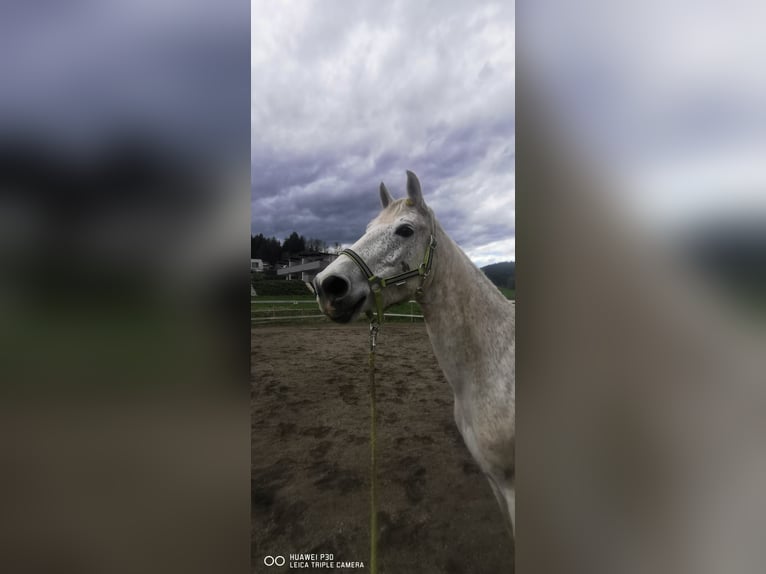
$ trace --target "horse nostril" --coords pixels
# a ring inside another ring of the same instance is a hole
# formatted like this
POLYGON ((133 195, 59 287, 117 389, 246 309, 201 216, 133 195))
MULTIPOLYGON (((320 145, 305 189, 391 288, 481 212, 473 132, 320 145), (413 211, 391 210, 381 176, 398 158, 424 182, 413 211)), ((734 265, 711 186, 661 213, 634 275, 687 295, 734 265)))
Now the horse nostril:
POLYGON ((321 285, 322 291, 334 298, 339 298, 345 295, 348 291, 350 286, 347 280, 339 276, 331 275, 322 281, 321 285))

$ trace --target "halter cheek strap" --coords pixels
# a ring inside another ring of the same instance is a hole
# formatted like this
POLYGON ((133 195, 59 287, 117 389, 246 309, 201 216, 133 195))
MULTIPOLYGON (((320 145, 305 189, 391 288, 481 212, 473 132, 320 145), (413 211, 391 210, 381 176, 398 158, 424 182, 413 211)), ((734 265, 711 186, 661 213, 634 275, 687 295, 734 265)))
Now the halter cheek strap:
MULTIPOLYGON (((416 296, 422 295, 424 282, 430 273, 432 265, 434 252, 437 245, 433 231, 421 264, 415 269, 384 278, 376 276, 370 269, 362 258, 357 253, 350 249, 341 250, 340 255, 345 255, 352 259, 364 274, 368 281, 375 300, 378 325, 383 323, 383 312, 382 289, 392 285, 399 286, 405 284, 409 278, 420 277, 419 285, 416 291, 416 296)), ((368 315, 371 321, 375 320, 372 313, 368 311, 368 315)))

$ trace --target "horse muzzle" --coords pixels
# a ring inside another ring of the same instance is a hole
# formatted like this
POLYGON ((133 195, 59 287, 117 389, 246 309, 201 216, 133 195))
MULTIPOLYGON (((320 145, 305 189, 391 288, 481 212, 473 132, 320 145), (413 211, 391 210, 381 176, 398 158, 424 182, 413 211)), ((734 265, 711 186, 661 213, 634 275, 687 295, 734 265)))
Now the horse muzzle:
POLYGON ((369 293, 367 289, 363 292, 353 289, 350 281, 341 275, 333 274, 321 278, 317 276, 314 281, 314 286, 316 290, 318 303, 322 312, 335 322, 342 323, 347 323, 359 316, 366 303, 369 293))

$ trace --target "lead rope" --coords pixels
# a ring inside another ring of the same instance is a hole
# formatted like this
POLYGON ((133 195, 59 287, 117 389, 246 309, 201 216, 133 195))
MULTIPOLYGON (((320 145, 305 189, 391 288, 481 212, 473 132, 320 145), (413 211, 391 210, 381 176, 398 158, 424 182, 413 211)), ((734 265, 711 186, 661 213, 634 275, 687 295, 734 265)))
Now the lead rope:
POLYGON ((384 319, 384 314, 382 290, 389 284, 398 285, 413 276, 419 276, 419 282, 415 294, 417 299, 422 296, 425 282, 430 273, 431 269, 433 254, 436 247, 435 232, 435 221, 432 214, 431 236, 422 263, 416 271, 410 271, 387 278, 380 278, 374 275, 362 258, 351 249, 345 249, 339 254, 348 256, 360 269, 367 279, 374 297, 377 316, 371 311, 367 310, 367 315, 370 321, 370 348, 368 364, 370 375, 370 474, 371 478, 370 497, 370 574, 377 574, 377 540, 378 536, 377 515, 378 502, 377 497, 376 425, 375 355, 376 341, 379 328, 384 319))
POLYGON ((370 574, 377 574, 377 540, 378 536, 377 517, 377 472, 376 449, 376 397, 375 374, 375 355, 376 341, 379 325, 375 319, 371 317, 370 326, 370 349, 369 356, 370 390, 370 417, 371 421, 370 434, 370 474, 371 478, 370 499, 370 574))

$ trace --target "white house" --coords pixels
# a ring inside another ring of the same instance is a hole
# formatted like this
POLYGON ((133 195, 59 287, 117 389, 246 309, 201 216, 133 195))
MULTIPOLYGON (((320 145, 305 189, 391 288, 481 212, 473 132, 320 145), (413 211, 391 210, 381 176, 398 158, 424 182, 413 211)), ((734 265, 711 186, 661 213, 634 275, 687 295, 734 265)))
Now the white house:
POLYGON ((264 265, 263 260, 259 259, 252 259, 251 257, 251 266, 250 268, 251 272, 263 272, 264 270, 264 265))
POLYGON ((289 259, 287 264, 276 270, 278 276, 283 276, 287 279, 299 279, 306 282, 310 282, 316 275, 327 267, 333 261, 339 256, 336 254, 322 253, 318 253, 295 259, 289 259))

